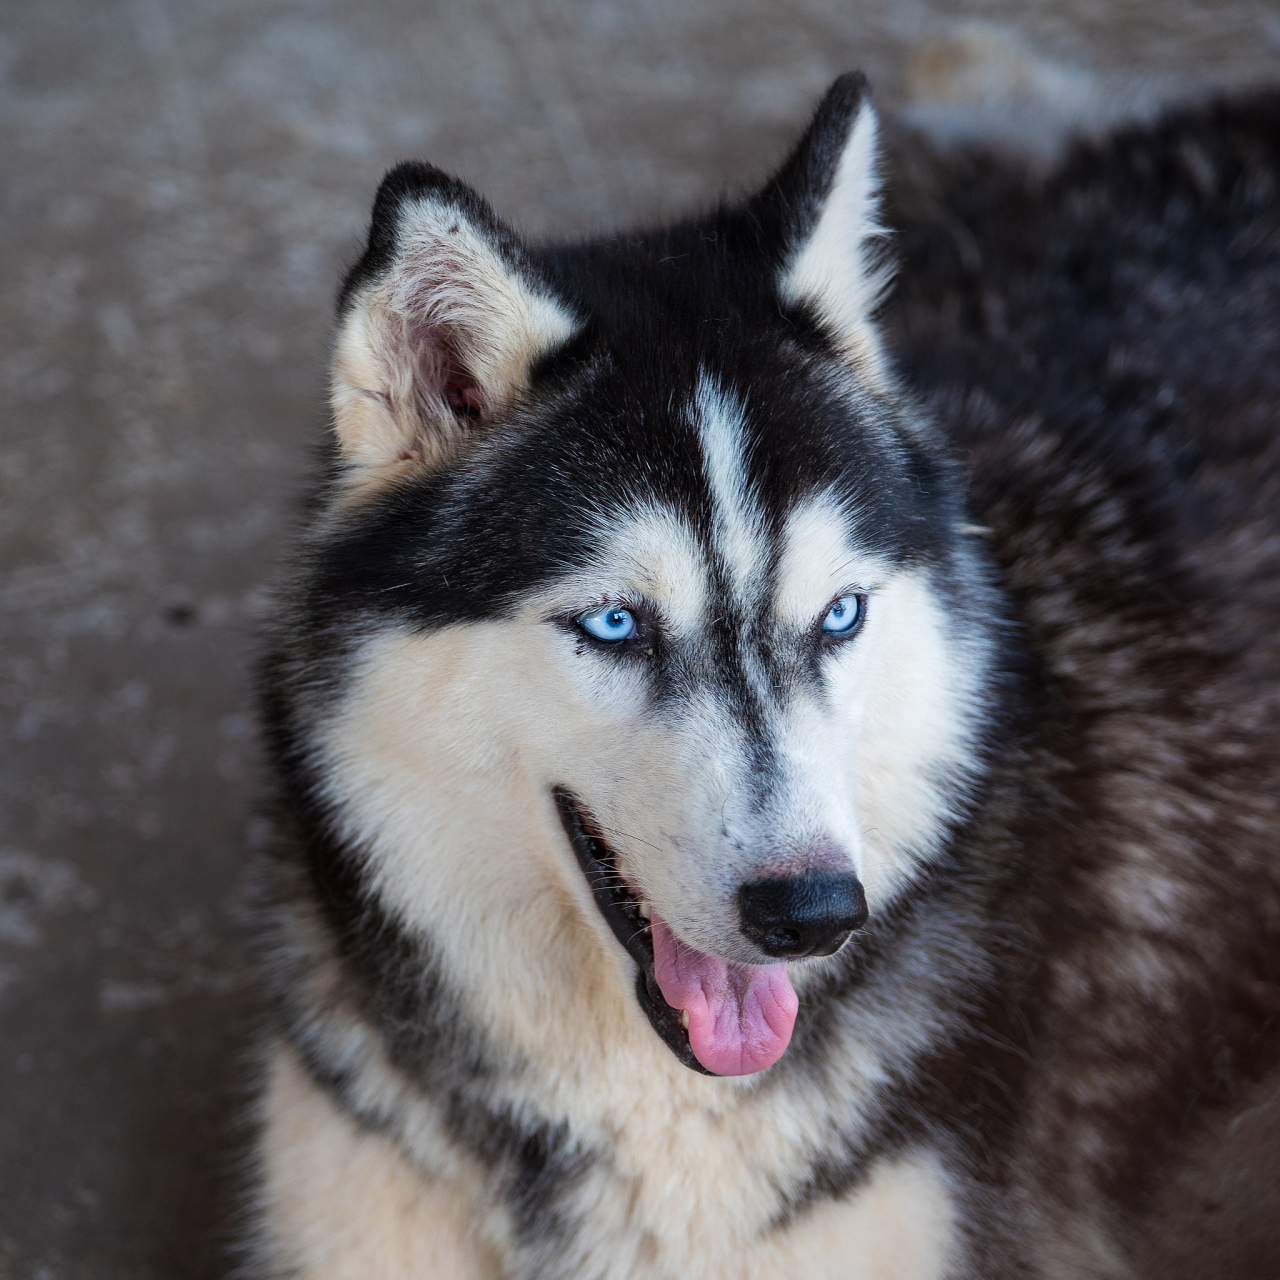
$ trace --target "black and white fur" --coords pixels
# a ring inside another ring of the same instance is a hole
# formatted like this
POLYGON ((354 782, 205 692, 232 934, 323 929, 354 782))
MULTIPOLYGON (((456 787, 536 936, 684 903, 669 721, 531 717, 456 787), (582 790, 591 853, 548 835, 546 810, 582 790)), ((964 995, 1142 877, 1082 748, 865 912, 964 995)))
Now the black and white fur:
MULTIPOLYGON (((859 76, 834 85, 794 154, 758 196, 690 223, 569 246, 523 244, 469 188, 422 164, 400 165, 379 189, 368 247, 343 289, 333 361, 334 438, 263 666, 263 713, 279 783, 278 842, 267 885, 268 973, 278 1012, 264 1092, 252 1275, 263 1277, 754 1278, 1124 1277, 1144 1274, 1136 1231, 1197 1110, 1227 1097, 1224 1074, 1253 1072, 1277 1000, 1276 506, 1199 483, 1196 458, 1169 459, 1156 423, 1039 416, 943 376, 923 296, 898 311, 899 343, 937 392, 930 412, 904 385, 873 317, 887 281, 878 207, 876 121, 859 76), (704 952, 763 962, 738 929, 734 893, 755 875, 839 864, 864 885, 870 920, 836 955, 789 966, 801 1006, 789 1050, 763 1073, 715 1079, 688 1069, 640 1006, 636 962, 602 917, 556 804, 575 796, 627 887, 704 952), (631 608, 641 627, 624 649, 592 641, 576 620, 607 603, 631 608), (858 634, 833 644, 819 626, 833 600, 856 594, 867 606, 858 634)), ((1022 366, 1027 400, 1058 394, 1033 351, 1022 366)), ((1274 449, 1258 484, 1274 497, 1274 449)), ((928 257, 928 222, 908 246, 928 257)))

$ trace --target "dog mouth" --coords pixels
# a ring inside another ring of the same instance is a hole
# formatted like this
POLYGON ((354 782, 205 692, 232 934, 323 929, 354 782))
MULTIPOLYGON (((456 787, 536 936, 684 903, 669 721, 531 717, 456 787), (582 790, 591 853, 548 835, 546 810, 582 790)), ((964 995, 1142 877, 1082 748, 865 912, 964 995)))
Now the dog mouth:
POLYGON ((695 1056, 686 1027, 686 1015, 666 1002, 656 978, 653 932, 650 919, 641 914, 641 905, 619 872, 617 857, 584 807, 565 788, 557 787, 552 790, 560 820, 600 913, 621 945, 637 964, 636 999, 657 1034, 682 1064, 703 1075, 714 1076, 695 1056))
POLYGON ((749 1075, 768 1068, 782 1056, 790 1041, 799 1007, 786 963, 744 964, 702 950, 677 934, 652 905, 642 903, 623 877, 618 858, 587 809, 565 788, 552 791, 561 821, 601 915, 637 966, 636 997, 655 1031, 683 1064, 702 1074, 717 1076, 749 1075))

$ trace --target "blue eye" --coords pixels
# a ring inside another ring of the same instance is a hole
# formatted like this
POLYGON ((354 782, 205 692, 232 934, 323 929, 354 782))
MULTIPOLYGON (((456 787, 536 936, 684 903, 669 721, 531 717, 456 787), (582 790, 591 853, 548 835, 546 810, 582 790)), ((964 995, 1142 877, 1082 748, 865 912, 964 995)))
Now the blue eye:
POLYGON ((824 619, 822 625, 823 632, 832 636, 847 636, 857 629, 863 618, 864 608, 862 597, 854 595, 842 597, 835 602, 824 619))
POLYGON ((615 606, 608 606, 604 608, 577 618, 577 625, 589 635, 599 640, 609 642, 620 642, 634 637, 637 630, 636 622, 633 614, 629 610, 615 606))

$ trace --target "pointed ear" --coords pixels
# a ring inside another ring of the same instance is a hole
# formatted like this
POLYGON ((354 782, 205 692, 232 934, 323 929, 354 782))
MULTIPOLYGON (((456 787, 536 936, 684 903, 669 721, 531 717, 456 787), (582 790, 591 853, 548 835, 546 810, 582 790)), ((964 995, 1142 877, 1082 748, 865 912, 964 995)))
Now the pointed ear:
POLYGON ((872 317, 892 274, 877 249, 877 240, 886 234, 878 221, 878 124, 865 78, 858 72, 840 76, 822 100, 806 133, 786 163, 756 199, 762 217, 776 229, 780 251, 778 287, 784 301, 809 307, 840 349, 873 386, 883 387, 891 376, 879 332, 872 317))
POLYGON ((379 487, 406 473, 441 466, 519 396, 538 357, 572 336, 576 319, 537 276, 519 240, 471 189, 424 164, 405 163, 389 172, 375 199, 368 248, 343 285, 331 375, 331 400, 339 449, 352 485, 379 487))

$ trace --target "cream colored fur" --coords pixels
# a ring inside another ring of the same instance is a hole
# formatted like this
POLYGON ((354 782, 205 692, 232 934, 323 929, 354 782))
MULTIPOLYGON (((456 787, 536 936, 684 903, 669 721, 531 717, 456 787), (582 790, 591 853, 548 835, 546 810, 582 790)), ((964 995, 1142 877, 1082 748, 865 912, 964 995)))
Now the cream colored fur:
MULTIPOLYGON (((717 1107, 678 1107, 667 1125, 638 1144, 619 1132, 615 1165, 581 1194, 601 1228, 576 1238, 570 1274, 620 1280, 776 1280, 780 1276, 803 1276, 807 1280, 938 1280, 957 1242, 948 1185, 935 1159, 923 1152, 876 1164, 856 1192, 822 1205, 783 1230, 771 1231, 756 1206, 762 1198, 759 1134, 717 1118, 717 1107), (690 1155, 698 1168, 684 1167, 690 1155)), ((278 1271, 309 1280, 497 1280, 505 1275, 502 1243, 512 1235, 503 1210, 466 1179, 460 1186, 424 1174, 399 1143, 343 1114, 295 1061, 288 1049, 277 1049, 264 1106, 268 1137, 263 1154, 263 1195, 274 1229, 262 1249, 278 1271)))
POLYGON ((272 1238, 261 1243, 275 1271, 318 1280, 429 1280, 501 1280, 502 1268, 494 1251, 480 1239, 476 1229, 477 1207, 463 1189, 423 1175, 387 1135, 364 1129, 317 1087, 288 1050, 279 1048, 273 1056, 263 1108, 266 1138, 262 1151, 262 1194, 272 1227, 272 1238))

